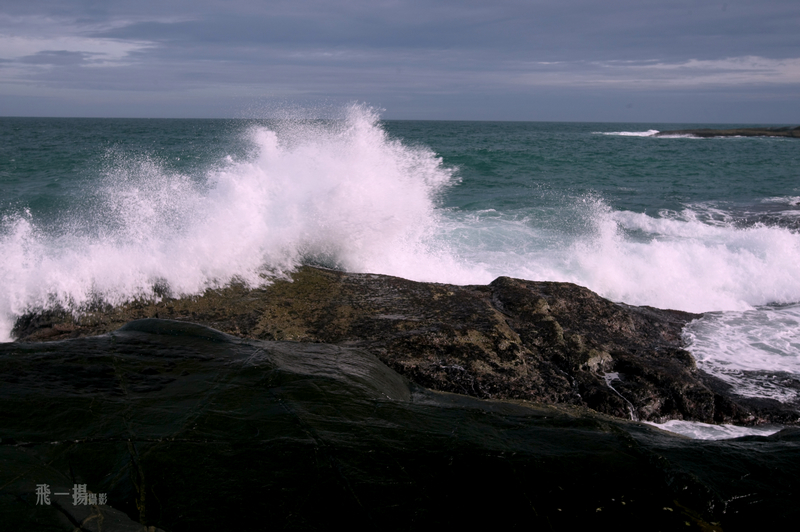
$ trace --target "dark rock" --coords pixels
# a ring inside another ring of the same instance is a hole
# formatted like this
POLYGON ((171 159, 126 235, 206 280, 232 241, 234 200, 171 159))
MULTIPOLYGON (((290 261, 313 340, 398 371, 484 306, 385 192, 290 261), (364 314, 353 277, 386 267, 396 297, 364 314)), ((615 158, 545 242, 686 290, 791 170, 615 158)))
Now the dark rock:
POLYGON ((778 128, 743 128, 721 129, 697 129, 664 131, 658 132, 655 136, 685 135, 704 138, 721 137, 777 137, 800 138, 800 127, 780 127, 778 128))
POLYGON ((481 398, 518 399, 546 403, 585 406, 613 416, 656 421, 675 419, 752 424, 768 422, 797 423, 797 411, 777 403, 764 404, 734 397, 722 383, 698 370, 691 355, 682 348, 681 329, 698 314, 613 303, 584 288, 569 283, 535 282, 501 277, 486 286, 462 286, 415 282, 383 275, 357 274, 303 267, 288 280, 277 280, 266 288, 250 289, 240 286, 208 291, 200 297, 134 303, 74 317, 69 312, 51 312, 21 317, 15 330, 20 339, 28 342, 100 334, 113 330, 136 318, 165 318, 196 322, 243 338, 321 342, 367 349, 393 369, 424 387, 481 398))
MULTIPOLYGON (((0 516, 3 530, 181 531, 328 529, 342 525, 349 530, 514 529, 576 530, 588 527, 618 530, 746 530, 787 528, 796 524, 800 459, 800 429, 787 429, 770 437, 749 437, 726 441, 693 441, 645 425, 607 416, 579 407, 534 405, 528 402, 487 400, 426 390, 393 371, 365 350, 319 343, 242 340, 190 323, 148 319, 134 322, 106 335, 52 342, 0 344, 0 516), (66 492, 76 484, 108 497, 107 505, 75 506, 69 497, 51 495, 52 505, 37 504, 36 484, 47 484, 53 492, 66 492)), ((649 325, 651 308, 638 313, 596 302, 605 312, 584 333, 584 349, 598 349, 604 319, 623 327, 644 327, 646 338, 669 340, 671 326, 649 325)), ((469 288, 496 298, 515 321, 549 315, 540 300, 516 297, 536 285, 502 278, 490 288, 469 288)), ((561 316, 556 292, 575 292, 591 305, 591 296, 575 286, 544 284, 538 293, 556 316, 561 316)), ((570 346, 573 323, 565 318, 560 326, 543 332, 570 346)), ((426 288, 442 298, 461 297, 444 285, 426 288)), ((586 365, 581 349, 564 364, 586 365)), ((377 278, 402 292, 404 281, 377 278)), ((306 271, 306 275, 329 278, 330 272, 306 271)), ((402 319, 425 318, 420 310, 402 319)), ((622 339, 610 352, 627 346, 622 339)), ((350 326, 335 333, 347 337, 350 326)))

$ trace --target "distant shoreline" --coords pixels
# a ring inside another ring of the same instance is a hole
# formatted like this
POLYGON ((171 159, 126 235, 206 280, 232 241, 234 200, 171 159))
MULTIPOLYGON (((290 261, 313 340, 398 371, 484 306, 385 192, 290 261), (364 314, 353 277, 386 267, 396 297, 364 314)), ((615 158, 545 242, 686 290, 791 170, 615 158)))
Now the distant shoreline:
POLYGON ((704 138, 723 137, 781 137, 800 138, 800 126, 796 127, 764 128, 745 128, 723 129, 696 129, 661 131, 654 135, 658 136, 685 135, 704 138))

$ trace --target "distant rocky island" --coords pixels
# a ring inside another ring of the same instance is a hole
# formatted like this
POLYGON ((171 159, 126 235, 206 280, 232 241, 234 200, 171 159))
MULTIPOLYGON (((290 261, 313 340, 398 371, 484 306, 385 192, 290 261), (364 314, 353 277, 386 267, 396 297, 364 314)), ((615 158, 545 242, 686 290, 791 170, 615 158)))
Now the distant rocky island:
POLYGON ((663 136, 684 135, 704 138, 721 137, 779 137, 800 138, 800 126, 796 127, 762 128, 744 128, 722 129, 694 129, 682 130, 660 131, 654 136, 663 136))

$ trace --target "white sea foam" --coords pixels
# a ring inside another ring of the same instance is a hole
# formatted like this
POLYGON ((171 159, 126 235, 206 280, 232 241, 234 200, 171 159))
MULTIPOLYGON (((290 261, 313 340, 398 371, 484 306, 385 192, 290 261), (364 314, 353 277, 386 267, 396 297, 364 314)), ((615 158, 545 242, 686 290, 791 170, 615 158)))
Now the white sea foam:
POLYGON ((477 283, 500 275, 573 282, 590 288, 615 301, 697 312, 720 310, 751 310, 760 304, 800 302, 800 235, 785 228, 758 226, 743 229, 726 222, 710 220, 689 209, 663 218, 625 211, 614 211, 598 198, 581 198, 574 207, 575 219, 568 231, 544 228, 533 219, 518 215, 488 216, 450 214, 449 227, 441 226, 452 250, 474 267, 477 283))
POLYGON ((255 127, 250 133, 256 154, 249 161, 226 160, 201 180, 169 173, 150 159, 127 160, 114 155, 94 209, 67 217, 59 234, 45 234, 28 214, 5 219, 0 230, 0 317, 0 339, 8 339, 14 318, 29 309, 59 305, 77 310, 98 298, 114 304, 136 297, 157 297, 153 287, 165 284, 174 294, 194 294, 235 279, 253 285, 307 262, 356 271, 372 271, 425 280, 439 279, 445 270, 453 281, 465 280, 463 270, 440 244, 434 246, 430 239, 439 217, 434 205, 437 195, 454 180, 452 171, 443 167, 439 158, 425 148, 411 148, 389 138, 377 124, 378 116, 369 109, 353 106, 342 120, 322 123, 285 121, 273 130, 255 127))
POLYGON ((645 131, 628 131, 606 132, 595 132, 595 134, 600 134, 614 136, 641 137, 656 137, 663 139, 670 139, 683 138, 696 139, 703 138, 690 134, 660 134, 659 130, 652 129, 645 131))
POLYGON ((776 426, 750 427, 744 427, 729 425, 716 425, 680 420, 672 420, 661 424, 646 422, 649 424, 658 428, 695 439, 708 440, 716 440, 737 438, 745 436, 768 436, 778 432, 784 427, 776 426))
POLYGON ((656 135, 660 131, 651 129, 646 131, 630 131, 608 132, 601 132, 605 135, 626 136, 649 137, 656 135))
POLYGON ((745 310, 757 305, 800 301, 800 258, 800 237, 789 229, 756 225, 743 229, 727 224, 713 224, 695 219, 691 214, 683 213, 683 219, 655 218, 642 214, 626 212, 608 212, 605 224, 616 224, 617 230, 610 226, 596 243, 594 260, 602 263, 603 267, 594 269, 594 286, 614 299, 669 308, 700 312, 712 310, 745 310), (639 232, 639 241, 620 236, 622 231, 639 232))
POLYGON ((762 199, 761 202, 767 204, 783 204, 793 206, 800 206, 800 196, 780 196, 778 197, 771 197, 762 199))
POLYGON ((775 399, 785 402, 796 402, 800 393, 800 304, 780 307, 763 307, 749 311, 709 313, 686 328, 685 335, 689 348, 697 360, 698 366, 732 385, 738 395, 775 399))

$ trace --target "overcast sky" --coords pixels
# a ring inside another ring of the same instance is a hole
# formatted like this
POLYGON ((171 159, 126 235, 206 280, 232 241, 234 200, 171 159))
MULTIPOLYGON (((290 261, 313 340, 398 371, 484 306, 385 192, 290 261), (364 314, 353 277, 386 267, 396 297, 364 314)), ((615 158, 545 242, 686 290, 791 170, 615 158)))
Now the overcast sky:
POLYGON ((800 124, 800 0, 403 0, 273 1, 239 0, 6 0, 0 7, 0 116, 235 117, 267 116, 283 107, 323 107, 358 101, 383 109, 383 118, 419 119, 786 123, 800 124))

